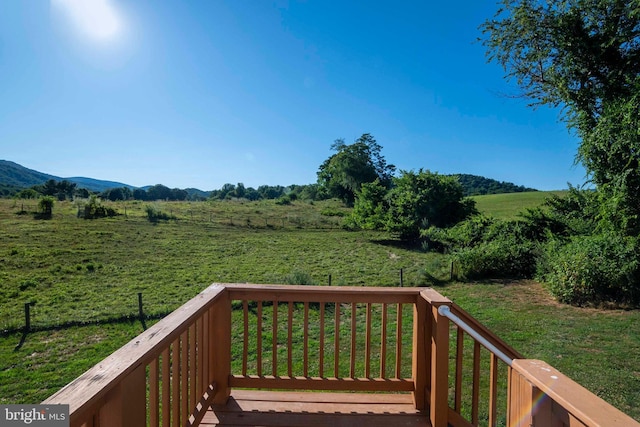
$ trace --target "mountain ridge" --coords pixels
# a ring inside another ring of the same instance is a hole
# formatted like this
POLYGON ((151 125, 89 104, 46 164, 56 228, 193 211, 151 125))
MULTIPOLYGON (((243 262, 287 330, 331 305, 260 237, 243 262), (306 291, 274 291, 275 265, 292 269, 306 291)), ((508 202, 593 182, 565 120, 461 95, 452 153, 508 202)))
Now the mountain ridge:
MULTIPOLYGON (((0 194, 9 194, 14 191, 42 184, 51 179, 59 181, 65 180, 76 184, 78 188, 84 188, 90 191, 99 193, 110 189, 126 187, 132 190, 139 189, 147 190, 152 185, 139 187, 115 181, 101 180, 85 177, 60 177, 30 169, 11 161, 5 160, 0 160, 0 190, 0 194)), ((509 182, 499 181, 481 176, 466 174, 449 174, 458 177, 466 196, 531 191, 539 191, 535 189, 516 185, 509 182)), ((211 192, 189 187, 186 191, 205 197, 211 192)))

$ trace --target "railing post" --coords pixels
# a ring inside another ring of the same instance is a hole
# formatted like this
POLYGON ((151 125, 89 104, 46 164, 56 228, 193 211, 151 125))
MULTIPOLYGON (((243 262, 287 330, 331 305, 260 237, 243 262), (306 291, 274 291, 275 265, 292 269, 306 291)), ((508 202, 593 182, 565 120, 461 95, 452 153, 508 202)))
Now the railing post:
POLYGON ((540 389, 532 384, 516 370, 510 367, 509 369, 507 427, 541 427, 554 425, 553 420, 552 401, 548 399, 540 389))
POLYGON ((99 411, 99 425, 117 427, 134 427, 146 425, 146 371, 145 366, 140 365, 119 382, 117 386, 111 390, 105 398, 105 402, 99 411))
POLYGON ((212 379, 216 384, 216 393, 212 403, 217 404, 225 404, 230 396, 229 377, 231 374, 231 303, 228 291, 225 291, 216 301, 212 306, 210 314, 212 317, 212 327, 210 333, 210 338, 213 342, 212 348, 213 352, 209 356, 213 358, 213 369, 210 375, 212 379))
POLYGON ((443 304, 432 304, 431 307, 431 375, 430 418, 432 427, 448 427, 448 377, 449 369, 448 365, 449 353, 449 321, 447 317, 441 316, 438 312, 438 307, 443 304))

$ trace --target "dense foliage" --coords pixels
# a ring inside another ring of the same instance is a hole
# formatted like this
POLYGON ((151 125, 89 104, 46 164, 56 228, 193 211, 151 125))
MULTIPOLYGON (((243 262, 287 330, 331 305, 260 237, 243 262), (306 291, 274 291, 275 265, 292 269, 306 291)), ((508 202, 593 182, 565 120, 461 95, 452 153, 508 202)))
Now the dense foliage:
POLYGON ((559 229, 546 228, 550 241, 544 245, 539 263, 539 276, 549 284, 552 293, 561 300, 577 304, 596 303, 606 300, 637 302, 640 285, 636 259, 640 258, 637 237, 640 232, 640 104, 638 97, 640 86, 640 3, 635 0, 580 0, 570 1, 502 0, 502 6, 494 18, 485 22, 482 26, 489 58, 502 66, 508 78, 515 82, 532 105, 549 105, 563 108, 565 122, 581 139, 577 159, 586 169, 597 188, 592 192, 573 191, 568 203, 556 201, 549 204, 555 219, 537 215, 538 220, 551 219, 559 229))
POLYGON ((353 212, 347 223, 352 226, 368 229, 383 229, 393 233, 403 240, 414 240, 419 238, 422 230, 432 226, 437 227, 450 227, 475 212, 474 201, 464 198, 462 188, 455 177, 442 175, 428 171, 420 170, 418 172, 410 171, 402 171, 400 176, 392 179, 390 190, 378 180, 368 184, 363 184, 361 190, 357 192, 353 212))
POLYGON ((465 174, 455 174, 464 191, 464 195, 467 196, 509 193, 536 191, 536 189, 514 184, 509 182, 499 181, 475 175, 465 174))

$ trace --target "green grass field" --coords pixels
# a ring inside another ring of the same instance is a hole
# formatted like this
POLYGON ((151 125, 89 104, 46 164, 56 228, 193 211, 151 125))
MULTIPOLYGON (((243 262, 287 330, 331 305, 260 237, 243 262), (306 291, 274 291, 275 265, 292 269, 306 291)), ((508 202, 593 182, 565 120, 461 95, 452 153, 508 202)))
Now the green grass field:
MULTIPOLYGON (((326 285, 330 274, 334 285, 398 286, 402 268, 405 286, 429 286, 424 270, 437 277, 446 278, 448 262, 443 256, 400 245, 384 232, 347 232, 338 227, 345 209, 335 202, 299 203, 280 207, 273 202, 159 203, 155 207, 179 219, 153 224, 145 218, 145 203, 114 204, 123 215, 110 219, 84 220, 76 217, 77 208, 70 202, 56 203, 52 220, 36 220, 30 212, 36 205, 0 199, 0 329, 6 331, 0 335, 0 404, 39 402, 142 331, 141 322, 126 319, 137 315, 137 294, 142 291, 145 314, 163 316, 214 282, 294 283, 300 280, 326 285), (24 324, 24 304, 32 301, 32 326, 37 330, 23 338, 19 330, 24 324)), ((489 282, 485 283, 452 283, 438 287, 438 291, 453 299, 527 357, 543 359, 640 421, 640 311, 581 309, 559 305, 535 282, 489 282)), ((530 193, 513 195, 520 200, 509 204, 507 195, 477 197, 479 210, 496 216, 515 217, 520 207, 536 205, 530 193)))
POLYGON ((539 206, 548 198, 553 194, 561 196, 567 192, 563 191, 552 191, 550 192, 530 192, 474 196, 470 198, 475 200, 477 209, 483 214, 502 219, 516 219, 520 213, 525 212, 527 208, 534 208, 539 206))

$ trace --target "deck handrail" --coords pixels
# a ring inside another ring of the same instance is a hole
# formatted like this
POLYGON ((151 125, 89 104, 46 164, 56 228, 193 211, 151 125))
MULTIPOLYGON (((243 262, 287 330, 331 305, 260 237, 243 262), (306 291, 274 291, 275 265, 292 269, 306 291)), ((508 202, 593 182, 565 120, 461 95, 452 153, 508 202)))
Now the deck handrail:
POLYGON ((442 305, 438 309, 439 314, 448 318, 461 328, 488 350, 509 366, 512 366, 513 358, 509 357, 473 328, 452 312, 449 306, 442 305))

